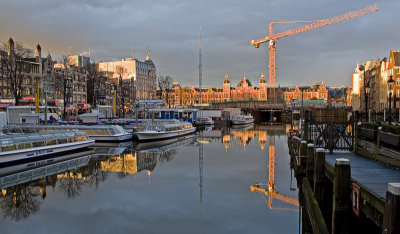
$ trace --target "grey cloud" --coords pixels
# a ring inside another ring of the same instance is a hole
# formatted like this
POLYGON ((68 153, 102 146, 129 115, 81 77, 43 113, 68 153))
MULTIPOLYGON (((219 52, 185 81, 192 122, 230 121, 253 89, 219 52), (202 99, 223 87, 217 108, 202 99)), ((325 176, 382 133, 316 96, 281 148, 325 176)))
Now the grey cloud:
MULTIPOLYGON (((87 0, 54 1, 50 0, 27 1, 15 1, 7 0, 2 3, 0 14, 2 25, 0 32, 0 40, 5 41, 10 35, 32 47, 39 41, 44 50, 50 50, 55 57, 59 57, 68 51, 70 45, 74 53, 92 49, 97 60, 113 60, 131 56, 131 46, 135 47, 135 56, 139 59, 144 59, 147 45, 151 47, 151 56, 161 74, 169 74, 184 85, 193 86, 198 85, 198 46, 199 26, 203 27, 203 85, 220 86, 227 68, 234 83, 239 80, 243 72, 256 84, 262 71, 267 72, 267 48, 264 44, 260 49, 254 49, 249 44, 249 40, 265 37, 269 21, 311 20, 328 18, 373 4, 375 1, 319 1, 315 0, 303 1, 286 0, 282 1, 143 1, 113 0, 109 1, 87 0), (25 17, 15 17, 21 14, 25 17)), ((356 63, 372 58, 388 56, 391 47, 399 49, 398 40, 400 32, 392 29, 392 22, 399 22, 400 17, 396 12, 400 3, 395 1, 378 3, 379 11, 371 14, 279 40, 277 51, 277 84, 309 84, 323 79, 329 85, 349 85, 351 73, 356 63)), ((276 32, 286 30, 296 25, 276 25, 276 32)))

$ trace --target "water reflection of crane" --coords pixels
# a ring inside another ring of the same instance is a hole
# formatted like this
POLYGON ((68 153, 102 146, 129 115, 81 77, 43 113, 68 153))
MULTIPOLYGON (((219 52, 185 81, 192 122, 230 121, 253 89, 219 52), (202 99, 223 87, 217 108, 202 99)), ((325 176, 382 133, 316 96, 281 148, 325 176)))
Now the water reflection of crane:
POLYGON ((299 202, 297 199, 286 196, 287 195, 280 194, 276 191, 274 179, 275 173, 275 138, 274 134, 270 134, 269 137, 269 180, 267 186, 269 188, 265 189, 260 187, 260 184, 256 184, 252 186, 250 186, 250 190, 259 192, 267 204, 270 209, 288 210, 297 211, 297 209, 287 208, 277 208, 273 207, 272 202, 273 204, 273 199, 277 199, 289 204, 291 204, 295 206, 299 206, 299 202), (268 198, 268 202, 265 197, 266 195, 268 198))

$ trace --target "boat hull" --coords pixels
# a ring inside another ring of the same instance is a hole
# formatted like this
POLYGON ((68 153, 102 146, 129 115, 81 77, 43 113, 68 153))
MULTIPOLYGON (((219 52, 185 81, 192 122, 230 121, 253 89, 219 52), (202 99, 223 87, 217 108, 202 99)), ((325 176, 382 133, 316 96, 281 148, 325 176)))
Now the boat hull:
POLYGON ((251 119, 247 120, 231 120, 231 123, 235 125, 239 125, 248 124, 254 123, 254 119, 251 119))
POLYGON ((84 148, 88 147, 94 144, 95 140, 86 140, 88 141, 75 142, 71 143, 61 144, 51 146, 47 146, 18 150, 3 152, 0 153, 0 168, 11 166, 21 163, 33 161, 41 158, 45 158, 50 156, 59 154, 65 152, 72 152, 84 148))
POLYGON ((140 141, 153 141, 157 140, 173 138, 182 136, 193 133, 197 129, 194 127, 190 128, 176 131, 164 132, 138 132, 134 133, 134 136, 140 141))
POLYGON ((126 134, 112 135, 108 136, 104 135, 88 135, 90 139, 92 139, 96 141, 109 141, 107 142, 114 141, 124 141, 131 140, 132 138, 132 133, 128 133, 126 134))

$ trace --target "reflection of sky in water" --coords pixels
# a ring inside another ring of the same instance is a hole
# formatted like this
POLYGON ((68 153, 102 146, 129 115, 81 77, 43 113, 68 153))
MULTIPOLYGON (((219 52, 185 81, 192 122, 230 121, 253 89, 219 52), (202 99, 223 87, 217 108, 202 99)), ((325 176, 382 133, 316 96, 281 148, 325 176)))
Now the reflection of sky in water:
MULTIPOLYGON (((47 190, 47 195, 38 212, 18 222, 5 218, 0 219, 2 233, 154 233, 225 233, 229 232, 238 233, 295 233, 298 229, 298 212, 277 210, 270 210, 257 192, 251 192, 249 186, 257 182, 268 183, 268 139, 262 153, 258 136, 248 142, 245 150, 241 143, 232 135, 227 153, 220 137, 203 146, 203 221, 200 217, 199 166, 198 145, 194 144, 187 145, 177 148, 173 160, 160 163, 159 159, 149 179, 148 172, 144 170, 135 175, 129 175, 120 179, 117 173, 110 173, 109 177, 97 187, 85 185, 79 195, 73 199, 68 199, 58 183, 54 190, 48 185, 47 190)), ((279 193, 297 198, 297 191, 289 191, 290 181, 289 158, 287 151, 285 135, 275 136, 276 150, 275 183, 276 189, 279 193)), ((288 208, 296 208, 274 198, 273 207, 288 208)))

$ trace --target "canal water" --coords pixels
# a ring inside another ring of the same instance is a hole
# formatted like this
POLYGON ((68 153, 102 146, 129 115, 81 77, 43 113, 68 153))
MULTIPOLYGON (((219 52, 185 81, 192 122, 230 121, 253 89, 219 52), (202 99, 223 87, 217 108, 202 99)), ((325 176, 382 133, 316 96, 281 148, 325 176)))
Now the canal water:
POLYGON ((191 136, 173 140, 150 143, 97 144, 89 151, 66 156, 52 164, 37 162, 43 166, 27 169, 27 165, 0 169, 2 192, 0 196, 0 219, 1 233, 205 233, 297 233, 299 229, 299 218, 298 195, 295 178, 291 176, 286 134, 288 126, 269 126, 258 125, 235 129, 209 127, 191 136))

